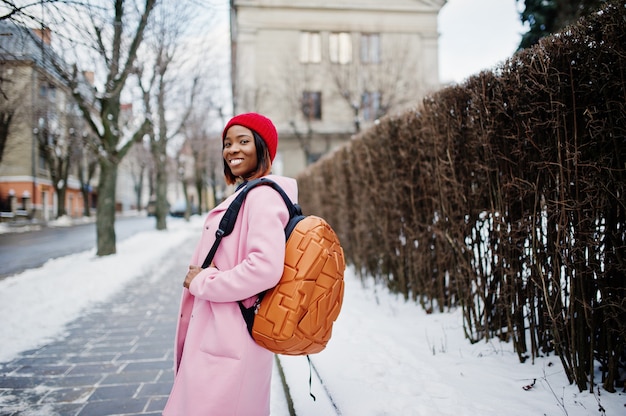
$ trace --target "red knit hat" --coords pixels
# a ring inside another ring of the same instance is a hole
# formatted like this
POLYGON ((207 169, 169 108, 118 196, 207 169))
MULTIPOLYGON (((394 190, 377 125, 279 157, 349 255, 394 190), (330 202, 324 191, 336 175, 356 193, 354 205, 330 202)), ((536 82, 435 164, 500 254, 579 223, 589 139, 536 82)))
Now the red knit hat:
POLYGON ((276 128, 270 119, 257 113, 244 113, 234 117, 228 122, 223 131, 222 137, 223 141, 229 128, 234 125, 240 125, 250 129, 259 134, 267 146, 269 151, 271 161, 273 161, 276 154, 278 143, 278 136, 276 128))

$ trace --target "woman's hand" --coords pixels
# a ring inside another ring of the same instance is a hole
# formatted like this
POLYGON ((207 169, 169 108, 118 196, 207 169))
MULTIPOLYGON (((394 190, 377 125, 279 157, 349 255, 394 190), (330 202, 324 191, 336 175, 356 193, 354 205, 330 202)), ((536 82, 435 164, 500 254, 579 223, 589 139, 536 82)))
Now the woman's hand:
POLYGON ((200 266, 190 265, 184 281, 183 286, 188 289, 192 281, 202 269, 200 266))
MULTIPOLYGON (((199 274, 202 269, 200 266, 190 265, 186 276, 184 281, 183 286, 188 289, 193 279, 199 274)), ((216 267, 213 262, 212 262, 209 267, 213 267, 216 268, 216 267)))

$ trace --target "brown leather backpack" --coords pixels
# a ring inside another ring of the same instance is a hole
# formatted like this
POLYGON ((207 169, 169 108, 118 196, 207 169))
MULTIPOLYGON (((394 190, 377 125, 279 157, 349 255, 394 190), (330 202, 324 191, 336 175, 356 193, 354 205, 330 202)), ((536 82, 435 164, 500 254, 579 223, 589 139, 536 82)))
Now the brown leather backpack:
POLYGON ((299 206, 293 203, 278 184, 266 178, 260 178, 247 183, 226 211, 216 234, 216 241, 208 254, 202 267, 208 267, 222 238, 232 232, 239 211, 248 191, 259 185, 269 185, 280 193, 289 210, 290 220, 285 230, 286 240, 285 267, 279 283, 273 288, 259 295, 254 305, 247 309, 240 301, 239 305, 251 336, 260 345, 277 354, 294 355, 307 355, 322 351, 326 346, 332 334, 332 326, 339 314, 343 300, 344 286, 343 274, 345 269, 343 250, 335 233, 327 222, 320 217, 303 215, 299 206))

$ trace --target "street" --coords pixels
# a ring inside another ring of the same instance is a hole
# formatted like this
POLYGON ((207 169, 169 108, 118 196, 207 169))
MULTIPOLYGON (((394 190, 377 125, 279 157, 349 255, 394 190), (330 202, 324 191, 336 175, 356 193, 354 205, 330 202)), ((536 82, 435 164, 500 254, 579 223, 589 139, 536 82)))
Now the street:
MULTIPOLYGON (((0 280, 28 269, 41 266, 50 259, 61 257, 69 254, 96 248, 96 227, 94 223, 76 225, 69 227, 45 227, 39 230, 20 233, 10 233, 0 234, 0 280)), ((155 217, 133 216, 131 217, 117 217, 115 223, 116 241, 120 242, 138 232, 154 229, 155 225, 155 217)))

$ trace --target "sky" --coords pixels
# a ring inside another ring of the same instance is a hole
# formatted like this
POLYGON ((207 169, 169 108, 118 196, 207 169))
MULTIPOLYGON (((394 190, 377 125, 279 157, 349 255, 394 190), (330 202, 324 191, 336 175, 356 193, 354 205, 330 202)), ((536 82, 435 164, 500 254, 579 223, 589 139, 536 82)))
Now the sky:
POLYGON ((438 21, 440 34, 439 43, 439 69, 440 81, 444 84, 451 82, 459 83, 471 75, 479 72, 484 69, 489 69, 513 55, 521 41, 521 34, 526 31, 521 23, 516 0, 448 0, 440 12, 438 21))
MULTIPOLYGON (((370 277, 361 282, 349 266, 345 274, 345 293, 341 312, 333 328, 333 335, 326 349, 310 357, 315 367, 312 389, 317 401, 310 399, 308 387, 309 369, 305 357, 280 356, 297 414, 303 416, 340 414, 344 416, 502 416, 619 416, 624 414, 625 392, 593 394, 581 392, 569 383, 556 356, 543 357, 521 364, 511 344, 492 340, 471 344, 464 338, 461 310, 428 314, 417 304, 389 293, 385 287, 375 284, 370 277), (598 412, 599 404, 605 409, 605 413, 598 412)), ((95 249, 51 260, 41 267, 0 280, 0 362, 6 362, 18 357, 20 352, 36 348, 65 335, 64 327, 76 317, 86 314, 144 276, 150 269, 150 283, 158 284, 173 276, 164 273, 178 263, 184 268, 184 260, 166 255, 189 239, 198 240, 204 219, 195 215, 190 222, 168 217, 168 231, 143 231, 119 243, 117 254, 100 258, 95 256, 95 249), (89 279, 85 279, 84 270, 90 270, 89 279)), ((271 416, 290 415, 276 370, 272 380, 271 416)), ((171 301, 178 303, 181 295, 173 292, 171 301)), ((3 405, 0 394, 0 414, 3 405)), ((23 411, 29 407, 25 400, 23 411)))

